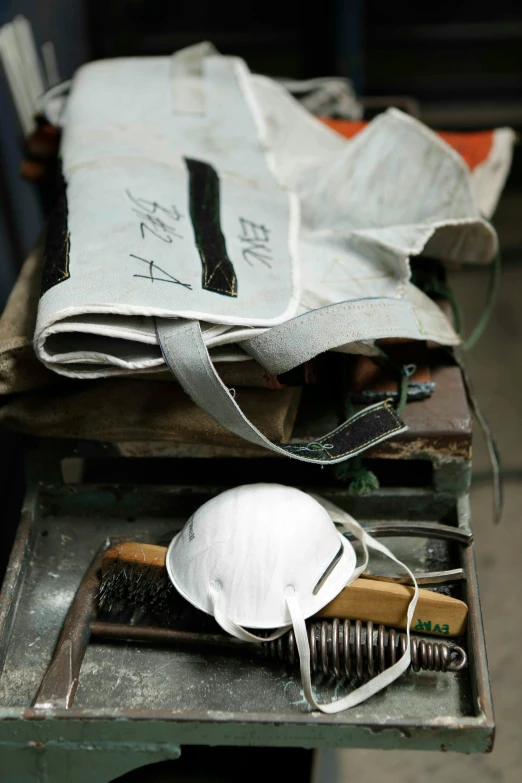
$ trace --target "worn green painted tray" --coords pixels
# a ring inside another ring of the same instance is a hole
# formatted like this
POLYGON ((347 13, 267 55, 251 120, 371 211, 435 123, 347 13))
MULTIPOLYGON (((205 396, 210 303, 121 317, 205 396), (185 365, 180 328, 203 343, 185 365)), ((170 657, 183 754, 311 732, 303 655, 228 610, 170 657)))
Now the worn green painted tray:
MULTIPOLYGON (((388 542, 413 569, 427 570, 434 556, 446 567, 463 566, 467 579, 457 587, 470 609, 468 636, 465 642, 470 666, 460 673, 408 673, 383 693, 347 712, 329 716, 309 711, 302 694, 298 674, 252 657, 226 655, 193 648, 167 648, 116 643, 91 643, 87 649, 73 706, 67 710, 36 710, 31 706, 50 660, 72 598, 96 550, 108 535, 166 543, 197 506, 224 487, 210 486, 65 484, 55 478, 31 482, 0 600, 0 782, 5 783, 69 780, 102 783, 140 765, 178 756, 182 745, 244 745, 310 747, 353 747, 488 752, 492 747, 494 726, 472 544, 466 547, 405 536, 388 542)), ((437 521, 469 531, 468 500, 423 489, 387 489, 365 499, 351 499, 343 489, 322 486, 319 491, 350 511, 361 521, 437 521)), ((336 686, 324 682, 316 684, 319 697, 332 699, 336 686)), ((346 686, 337 686, 338 696, 346 692, 346 686)))

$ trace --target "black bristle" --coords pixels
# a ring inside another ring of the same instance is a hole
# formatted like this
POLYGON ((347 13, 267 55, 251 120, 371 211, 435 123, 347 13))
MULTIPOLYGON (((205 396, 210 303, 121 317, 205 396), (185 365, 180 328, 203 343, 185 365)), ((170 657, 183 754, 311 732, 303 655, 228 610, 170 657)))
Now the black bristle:
POLYGON ((166 568, 115 560, 102 576, 98 596, 98 620, 135 625, 147 625, 197 631, 215 632, 219 629, 213 618, 195 608, 178 593, 170 581, 166 568))

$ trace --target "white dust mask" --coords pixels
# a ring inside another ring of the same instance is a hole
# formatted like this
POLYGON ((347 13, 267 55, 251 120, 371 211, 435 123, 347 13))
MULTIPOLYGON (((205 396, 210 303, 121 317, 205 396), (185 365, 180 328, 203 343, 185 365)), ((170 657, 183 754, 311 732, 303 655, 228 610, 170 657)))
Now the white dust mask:
MULTIPOLYGON (((170 545, 166 560, 167 571, 174 586, 192 605, 212 615, 224 630, 241 639, 259 642, 268 640, 249 632, 244 628, 276 629, 268 639, 278 638, 293 626, 300 657, 301 674, 305 696, 312 706, 325 712, 337 712, 361 702, 399 676, 410 664, 409 630, 407 651, 397 663, 346 697, 330 704, 318 705, 313 694, 310 669, 310 652, 305 619, 312 616, 331 601, 367 568, 369 546, 379 550, 400 564, 389 550, 366 533, 350 515, 321 498, 315 498, 297 489, 277 484, 251 484, 228 490, 206 503, 196 511, 170 545), (333 522, 341 524, 360 540, 364 553, 363 562, 357 566, 355 552, 351 544, 333 522)), ((403 566, 415 583, 415 591, 408 610, 409 626, 417 599, 417 587, 411 571, 403 566)))

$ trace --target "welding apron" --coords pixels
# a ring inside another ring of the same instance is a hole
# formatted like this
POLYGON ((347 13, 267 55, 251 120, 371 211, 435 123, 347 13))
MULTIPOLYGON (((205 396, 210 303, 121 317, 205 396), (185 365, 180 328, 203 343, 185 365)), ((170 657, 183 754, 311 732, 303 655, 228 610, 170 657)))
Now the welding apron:
POLYGON ((34 345, 37 355, 50 369, 69 377, 96 378, 168 366, 187 393, 219 423, 247 440, 293 458, 323 464, 341 461, 405 429, 387 401, 367 409, 312 444, 280 445, 270 442, 247 420, 214 369, 215 351, 227 359, 256 358, 268 371, 280 374, 327 350, 375 354, 375 340, 392 336, 455 345, 460 340, 439 308, 410 282, 409 256, 422 252, 454 261, 488 262, 496 250, 496 236, 475 207, 465 167, 457 154, 421 124, 395 110, 380 116, 349 143, 311 117, 281 86, 263 77, 253 77, 240 59, 220 56, 203 44, 167 58, 134 58, 96 62, 83 67, 75 76, 65 115, 62 162, 67 192, 50 222, 34 345))

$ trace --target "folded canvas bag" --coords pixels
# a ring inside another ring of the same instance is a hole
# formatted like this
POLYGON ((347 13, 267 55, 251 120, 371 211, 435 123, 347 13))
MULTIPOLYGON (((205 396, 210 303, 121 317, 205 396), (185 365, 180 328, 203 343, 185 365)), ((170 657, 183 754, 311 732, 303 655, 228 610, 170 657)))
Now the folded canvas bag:
MULTIPOLYGON (((469 131, 436 131, 438 135, 461 155, 470 171, 473 194, 481 213, 489 219, 494 214, 511 168, 514 147, 518 137, 514 130, 508 127, 501 127, 491 130, 469 131)), ((347 139, 352 138, 365 128, 368 122, 352 119, 338 119, 322 114, 321 120, 347 139)), ((336 112, 336 117, 342 116, 336 112)))
MULTIPOLYGON (((33 340, 42 274, 42 259, 44 242, 42 237, 26 259, 0 318, 0 396, 15 394, 49 386, 63 385, 65 378, 44 366, 36 357, 33 346, 33 340)), ((286 385, 299 385, 315 382, 316 370, 312 363, 306 364, 289 378, 285 376, 280 379, 266 370, 254 360, 237 361, 237 357, 230 356, 227 346, 222 349, 214 349, 213 356, 219 375, 228 388, 258 388, 280 390, 286 385)), ((129 377, 150 381, 176 381, 166 367, 163 371, 153 370, 140 370, 123 375, 122 380, 129 377)))
POLYGON ((242 437, 298 459, 323 463, 343 460, 405 428, 386 402, 371 407, 310 445, 281 447, 271 443, 249 422, 215 371, 211 353, 217 346, 234 345, 237 360, 253 357, 271 373, 282 373, 328 349, 373 354, 376 338, 402 337, 455 345, 460 340, 439 308, 409 281, 409 257, 422 252, 453 261, 489 262, 496 251, 496 235, 475 206, 466 165, 450 147, 420 123, 395 110, 378 117, 352 141, 346 141, 311 116, 280 84, 250 74, 241 60, 220 56, 203 44, 166 58, 135 58, 91 63, 76 74, 66 110, 62 158, 67 193, 51 224, 35 338, 36 355, 52 370, 71 377, 94 378, 169 366, 185 390, 220 423, 242 437))
MULTIPOLYGON (((128 376, 87 381, 70 380, 49 370, 36 358, 32 344, 40 286, 42 249, 40 241, 25 262, 0 319, 0 427, 40 437, 71 438, 117 442, 131 453, 143 454, 144 442, 150 443, 152 449, 157 451, 159 442, 190 445, 239 446, 244 442, 218 424, 179 388, 168 371, 151 374, 143 371, 135 373, 138 380, 128 376), (134 452, 133 442, 140 442, 134 452)), ((217 369, 226 384, 234 388, 238 402, 266 437, 276 442, 287 442, 291 436, 300 398, 301 388, 283 387, 254 360, 241 362, 218 362, 217 369)))

